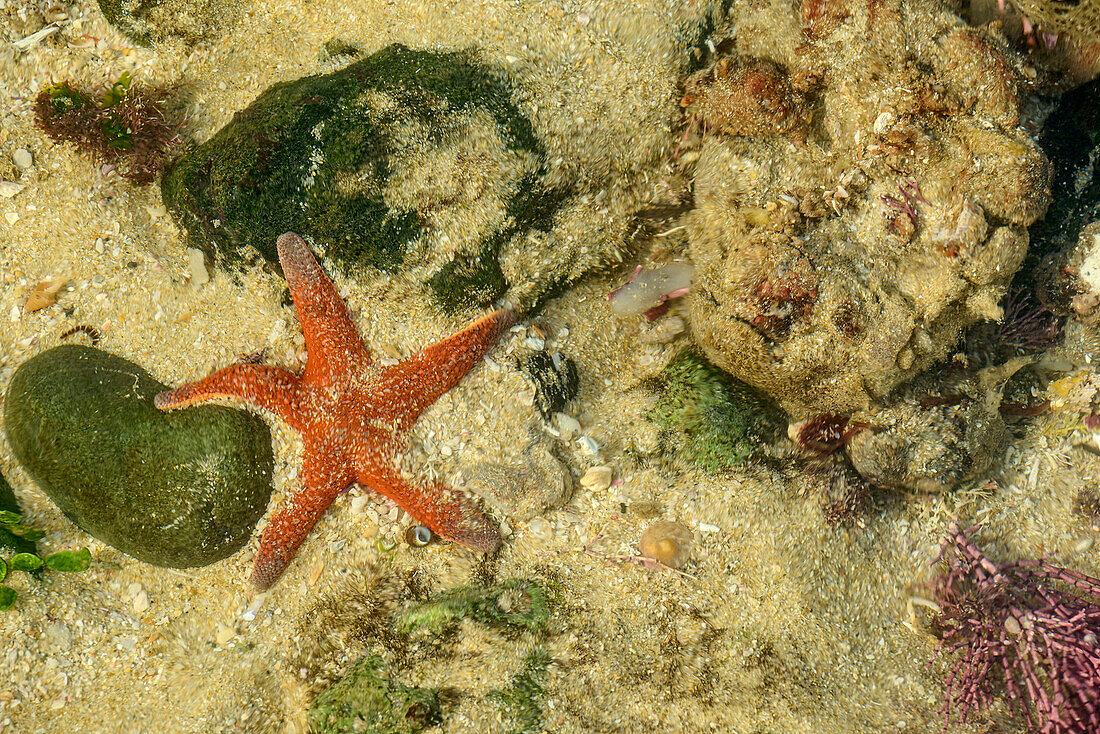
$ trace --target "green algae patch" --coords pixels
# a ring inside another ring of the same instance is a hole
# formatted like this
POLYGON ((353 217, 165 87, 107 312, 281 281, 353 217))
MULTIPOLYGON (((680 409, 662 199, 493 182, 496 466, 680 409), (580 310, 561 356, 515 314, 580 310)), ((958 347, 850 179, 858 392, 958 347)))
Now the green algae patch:
POLYGON ((507 734, 537 734, 543 731, 544 700, 546 695, 545 685, 548 675, 548 667, 551 660, 549 653, 543 649, 535 649, 525 657, 523 669, 513 677, 506 688, 489 692, 487 698, 499 704, 505 717, 512 722, 507 734))
POLYGON ((142 561, 161 566, 182 567, 206 565, 231 555, 247 542, 271 495, 273 462, 269 429, 260 419, 244 411, 218 406, 199 406, 167 413, 154 408, 153 397, 167 388, 139 366, 110 353, 84 346, 66 345, 46 351, 21 365, 11 379, 4 404, 5 427, 16 457, 39 486, 72 522, 89 534, 142 561))
POLYGON ((437 52, 392 45, 332 73, 283 82, 269 88, 208 141, 179 159, 162 181, 164 201, 194 244, 220 263, 241 262, 254 250, 277 270, 276 238, 291 230, 312 241, 344 271, 366 267, 392 273, 404 269, 425 284, 443 310, 452 311, 489 304, 509 287, 496 256, 505 244, 534 230, 546 231, 569 192, 544 183, 545 151, 528 118, 515 105, 510 84, 475 51, 437 52))
POLYGON ((308 716, 311 733, 342 734, 354 732, 365 734, 413 734, 441 721, 441 712, 438 697, 434 690, 406 686, 383 677, 386 667, 378 655, 366 655, 358 660, 341 680, 319 695, 312 703, 308 716))
POLYGON ((663 373, 664 385, 657 403, 649 416, 665 430, 683 458, 709 473, 730 471, 763 454, 762 448, 783 430, 784 422, 778 409, 747 385, 733 378, 700 356, 686 351, 672 361, 663 373))
POLYGON ((463 587, 444 592, 430 600, 406 610, 396 616, 395 626, 398 631, 406 634, 419 630, 438 633, 451 624, 463 618, 469 618, 498 629, 518 631, 524 630, 537 631, 543 628, 549 618, 549 602, 547 589, 538 583, 520 579, 513 579, 489 588, 463 587))

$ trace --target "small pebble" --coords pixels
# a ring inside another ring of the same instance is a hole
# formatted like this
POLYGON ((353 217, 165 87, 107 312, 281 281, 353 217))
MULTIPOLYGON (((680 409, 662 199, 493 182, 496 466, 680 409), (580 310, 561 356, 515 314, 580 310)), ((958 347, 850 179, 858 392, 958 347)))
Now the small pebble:
POLYGON ((554 415, 554 423, 563 441, 571 441, 573 437, 580 433, 582 429, 581 425, 578 420, 564 413, 559 412, 554 415))
POLYGON ((26 188, 27 185, 9 181, 0 181, 0 196, 7 198, 12 198, 26 188))
POLYGON ((597 492, 605 490, 610 486, 613 478, 613 469, 608 466, 602 465, 589 468, 583 476, 580 481, 581 486, 590 491, 597 492))
POLYGON ((553 525, 545 518, 536 518, 529 523, 528 528, 532 536, 539 540, 547 541, 553 538, 555 533, 553 525))
POLYGON ((232 640, 237 634, 234 628, 218 622, 215 643, 222 647, 232 640))
POLYGON ((137 593, 133 601, 133 607, 134 611, 140 614, 143 613, 149 609, 150 603, 148 593, 143 589, 137 593))
POLYGON ((12 155, 12 159, 17 168, 24 170, 29 169, 33 164, 33 157, 31 152, 25 148, 17 148, 12 155))
POLYGON ((1083 553, 1087 551, 1092 547, 1093 543, 1093 539, 1090 537, 1086 537, 1076 543, 1075 548, 1075 553, 1083 553))
POLYGON ((353 498, 351 502, 351 512, 356 515, 364 514, 363 513, 369 500, 366 496, 359 496, 353 498))
POLYGON ((202 251, 196 248, 187 248, 188 265, 191 285, 196 288, 209 282, 209 274, 206 268, 204 255, 202 251))

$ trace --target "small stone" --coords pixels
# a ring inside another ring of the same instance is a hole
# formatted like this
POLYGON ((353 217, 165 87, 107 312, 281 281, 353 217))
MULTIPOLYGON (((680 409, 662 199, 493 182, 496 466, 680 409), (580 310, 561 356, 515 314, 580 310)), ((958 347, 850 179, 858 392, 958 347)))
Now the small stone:
POLYGON ((352 514, 359 515, 363 513, 369 500, 366 496, 359 496, 353 498, 351 502, 351 510, 352 514))
POLYGON ((25 148, 17 148, 12 155, 12 159, 17 168, 24 170, 31 168, 33 164, 33 156, 31 152, 25 148))
POLYGON ((191 285, 196 288, 207 283, 210 279, 205 263, 205 257, 202 251, 196 248, 187 248, 188 265, 191 285))
POLYGON ((532 536, 537 539, 544 542, 553 539, 555 532, 553 525, 545 518, 539 518, 532 520, 529 524, 528 529, 532 536))
POLYGON ((10 210, 9 212, 5 212, 4 217, 9 225, 14 225, 20 218, 19 214, 10 210))
POLYGON ((150 603, 147 591, 143 589, 138 592, 133 601, 133 608, 135 612, 141 614, 148 610, 150 606, 150 603))
POLYGON ((12 198, 26 188, 25 184, 8 181, 0 181, 0 197, 8 198, 12 198))
POLYGON ((560 436, 563 441, 570 441, 581 432, 582 427, 578 420, 564 413, 559 412, 554 415, 555 428, 559 431, 560 436))
POLYGON ((235 628, 218 622, 215 638, 216 645, 223 646, 230 642, 237 634, 235 628))
POLYGON ((592 467, 586 471, 580 481, 581 486, 590 491, 597 492, 605 490, 610 486, 613 478, 613 469, 608 466, 602 465, 592 467))

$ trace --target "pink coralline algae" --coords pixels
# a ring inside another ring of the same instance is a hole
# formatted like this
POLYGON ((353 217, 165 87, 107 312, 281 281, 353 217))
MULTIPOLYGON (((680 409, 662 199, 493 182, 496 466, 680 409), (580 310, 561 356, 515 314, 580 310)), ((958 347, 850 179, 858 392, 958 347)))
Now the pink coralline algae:
POLYGON ((947 692, 943 710, 948 722, 954 707, 960 724, 975 709, 988 708, 995 697, 995 684, 1001 681, 1013 708, 1023 716, 1030 731, 1045 734, 1080 734, 1100 732, 1100 580, 1041 560, 1021 560, 995 565, 967 536, 970 531, 952 527, 939 556, 947 566, 947 573, 939 581, 935 596, 940 609, 939 630, 942 641, 935 652, 961 653, 946 681, 947 692))

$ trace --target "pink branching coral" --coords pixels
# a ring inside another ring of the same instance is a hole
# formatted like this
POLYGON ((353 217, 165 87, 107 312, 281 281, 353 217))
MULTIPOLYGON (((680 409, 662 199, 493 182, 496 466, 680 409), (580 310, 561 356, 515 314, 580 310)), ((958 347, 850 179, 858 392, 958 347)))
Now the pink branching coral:
POLYGON ((1022 714, 1030 731, 1046 734, 1086 734, 1100 731, 1100 580, 1041 560, 1021 560, 995 565, 967 536, 970 531, 952 527, 940 553, 948 568, 935 591, 940 610, 939 626, 941 641, 935 652, 962 653, 946 680, 947 694, 943 710, 948 722, 954 707, 961 724, 970 711, 988 707, 994 697, 994 684, 1001 680, 1013 707, 1022 714))

